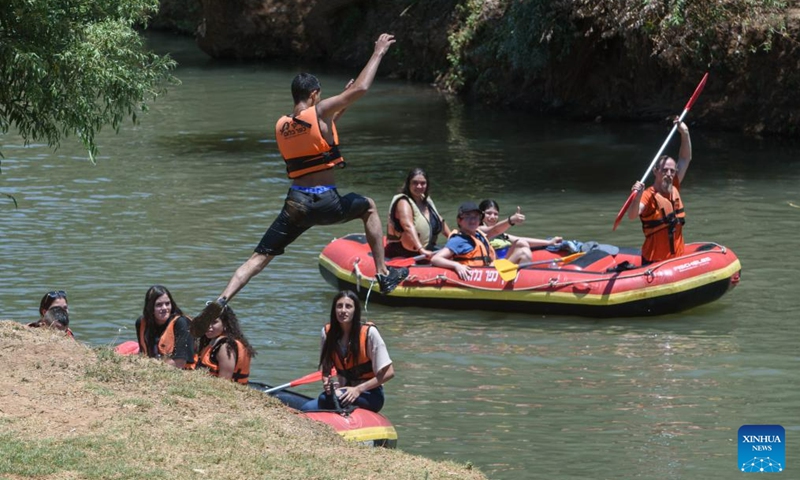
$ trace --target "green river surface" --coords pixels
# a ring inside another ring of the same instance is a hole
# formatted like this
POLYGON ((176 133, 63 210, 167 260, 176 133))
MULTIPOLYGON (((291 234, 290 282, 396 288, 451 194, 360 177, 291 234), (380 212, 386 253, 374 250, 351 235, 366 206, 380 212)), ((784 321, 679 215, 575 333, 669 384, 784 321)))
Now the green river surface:
MULTIPOLYGON (((472 311, 431 310, 368 305, 368 318, 377 323, 393 358, 397 377, 387 385, 385 414, 398 428, 400 450, 433 458, 472 463, 494 479, 545 478, 733 478, 737 473, 737 429, 746 424, 780 424, 787 430, 785 478, 800 478, 800 396, 800 330, 797 326, 800 213, 800 144, 789 140, 757 139, 693 127, 694 159, 684 183, 687 241, 714 241, 730 247, 743 265, 741 284, 718 301, 680 314, 652 318, 594 319, 472 311)), ((335 94, 359 72, 322 70, 316 65, 220 63, 207 59, 189 39, 153 35, 149 42, 158 52, 169 52, 181 63, 175 74, 183 82, 158 99, 137 127, 127 122, 117 136, 110 128, 99 136, 100 154, 94 166, 73 136, 55 151, 42 144, 27 145, 15 134, 0 135, 3 156, 0 192, 16 196, 20 208, 0 194, 0 318, 25 322, 36 320, 39 299, 48 289, 68 290, 72 328, 80 341, 99 346, 134 339, 133 321, 141 314, 145 291, 153 284, 165 284, 188 315, 198 314, 205 301, 216 297, 280 210, 289 182, 272 133, 277 116, 291 111, 290 81, 299 70, 319 73, 325 95, 335 94)), ((383 215, 409 169, 421 165, 430 175, 432 197, 453 226, 456 208, 465 199, 497 198, 505 215, 520 205, 528 220, 513 232, 639 247, 643 236, 638 222, 626 221, 612 233, 614 216, 668 134, 669 124, 568 123, 490 108, 467 106, 425 85, 382 79, 338 122, 347 169, 336 172, 341 193, 354 191, 373 197, 383 215)), ((257 353, 251 378, 273 384, 288 382, 316 369, 320 329, 327 319, 334 290, 319 276, 317 255, 330 240, 364 228, 359 221, 309 230, 236 297, 233 304, 257 353)), ((299 387, 300 391, 315 396, 320 386, 299 387)), ((677 137, 666 152, 677 155, 677 137)))

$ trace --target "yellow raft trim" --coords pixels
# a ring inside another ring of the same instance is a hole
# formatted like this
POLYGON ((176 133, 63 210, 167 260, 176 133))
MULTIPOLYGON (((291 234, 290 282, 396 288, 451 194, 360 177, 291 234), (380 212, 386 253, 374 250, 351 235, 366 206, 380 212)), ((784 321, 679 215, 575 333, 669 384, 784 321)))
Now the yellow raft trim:
MULTIPOLYGON (((432 286, 416 285, 411 287, 398 286, 390 296, 401 298, 438 298, 472 300, 490 300, 541 303, 574 304, 578 303, 589 306, 606 306, 623 304, 640 300, 679 293, 697 288, 729 278, 742 269, 738 258, 728 266, 682 280, 663 285, 610 294, 583 294, 579 292, 558 292, 534 290, 497 290, 477 288, 458 288, 454 285, 447 287, 444 294, 442 285, 432 286)), ((341 280, 356 284, 355 272, 349 272, 321 253, 319 258, 321 266, 341 280)), ((368 289, 371 282, 370 277, 362 277, 359 283, 361 288, 368 289)), ((574 282, 574 284, 585 283, 595 283, 584 280, 574 282)), ((573 283, 565 281, 565 285, 573 283)))
POLYGON ((388 439, 389 440, 397 440, 397 433, 394 427, 390 426, 380 426, 378 427, 368 427, 338 432, 343 438, 349 441, 362 442, 367 441, 388 439))

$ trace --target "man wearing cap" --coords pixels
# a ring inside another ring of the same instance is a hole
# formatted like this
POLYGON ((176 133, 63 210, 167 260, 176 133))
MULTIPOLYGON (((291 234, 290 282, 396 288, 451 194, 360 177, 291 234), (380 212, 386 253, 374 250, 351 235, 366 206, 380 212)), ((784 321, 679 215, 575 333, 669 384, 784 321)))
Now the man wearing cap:
MULTIPOLYGON (((454 270, 462 280, 469 280, 471 267, 492 266, 496 255, 488 240, 479 230, 484 214, 474 202, 469 201, 464 203, 459 206, 457 219, 458 231, 450 237, 444 247, 431 257, 431 263, 435 266, 454 270)), ((517 263, 524 261, 530 261, 531 255, 530 247, 520 246, 515 253, 514 258, 509 258, 510 261, 517 263)))
POLYGON ((226 304, 256 275, 264 269, 275 256, 283 254, 285 248, 312 226, 337 224, 359 219, 364 222, 367 240, 371 248, 375 264, 376 276, 382 294, 388 295, 408 274, 408 268, 392 268, 385 265, 382 224, 373 199, 353 193, 341 196, 336 189, 334 171, 335 167, 343 168, 346 164, 339 150, 339 141, 335 122, 347 108, 366 93, 373 81, 381 60, 395 40, 393 35, 381 34, 375 43, 373 54, 356 79, 349 82, 342 93, 322 100, 320 83, 316 77, 307 73, 296 75, 291 87, 294 104, 293 112, 280 118, 275 127, 277 144, 286 165, 287 173, 292 182, 282 210, 265 234, 249 259, 237 269, 219 298, 210 304, 192 321, 192 335, 203 335, 211 322, 217 318, 226 304))

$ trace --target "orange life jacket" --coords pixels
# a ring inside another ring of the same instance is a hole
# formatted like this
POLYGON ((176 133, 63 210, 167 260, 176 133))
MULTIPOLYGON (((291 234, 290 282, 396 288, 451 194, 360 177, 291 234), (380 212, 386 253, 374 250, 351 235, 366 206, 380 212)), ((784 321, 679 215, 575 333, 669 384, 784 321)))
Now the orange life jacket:
POLYGON ((456 234, 470 240, 474 247, 471 251, 465 254, 454 254, 453 260, 462 264, 472 267, 488 266, 492 264, 496 258, 495 252, 482 233, 478 232, 473 236, 469 236, 461 231, 456 234))
MULTIPOLYGON (((373 370, 371 359, 367 356, 367 341, 369 328, 374 327, 374 323, 370 322, 362 323, 359 338, 359 355, 357 359, 354 359, 351 352, 348 352, 346 357, 342 358, 338 350, 334 351, 333 361, 338 374, 346 378, 348 382, 357 383, 364 380, 368 380, 375 377, 373 370)), ((325 328, 326 336, 330 329, 330 324, 326 324, 325 328)))
POLYGON ((338 149, 338 135, 335 125, 331 122, 331 128, 334 141, 334 145, 329 145, 321 133, 315 107, 310 107, 295 115, 286 115, 280 118, 276 124, 275 130, 278 147, 285 161, 289 178, 294 179, 312 173, 330 169, 339 164, 344 168, 344 161, 338 149))
MULTIPOLYGON (((175 335, 174 330, 175 324, 180 315, 175 315, 170 319, 164 331, 159 340, 157 347, 158 353, 162 356, 170 356, 174 352, 175 342, 175 335)), ((150 356, 151 350, 147 344, 146 335, 146 322, 144 318, 141 318, 139 327, 138 338, 140 352, 150 356)), ((193 354, 192 358, 186 362, 183 368, 190 370, 195 369, 197 360, 197 354, 193 354)))
MULTIPOLYGON (((202 350, 199 355, 198 366, 209 368, 209 373, 213 376, 219 376, 219 366, 218 357, 220 348, 225 342, 226 337, 221 335, 202 350)), ((241 384, 247 384, 249 378, 251 358, 244 346, 239 340, 234 340, 236 347, 236 362, 232 376, 232 380, 241 384)))
POLYGON ((659 193, 651 186, 645 192, 646 196, 642 198, 645 205, 644 213, 640 217, 645 238, 642 248, 642 257, 651 262, 659 261, 680 256, 684 253, 684 242, 682 234, 682 228, 685 223, 685 212, 679 191, 679 183, 673 184, 672 199, 665 197, 659 193))

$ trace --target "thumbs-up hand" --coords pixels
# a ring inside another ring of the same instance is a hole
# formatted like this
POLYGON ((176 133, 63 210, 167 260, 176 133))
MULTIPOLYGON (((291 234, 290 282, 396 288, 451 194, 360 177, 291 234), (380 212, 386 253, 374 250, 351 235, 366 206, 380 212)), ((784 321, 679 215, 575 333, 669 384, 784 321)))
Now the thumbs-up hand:
POLYGON ((525 219, 525 215, 521 212, 521 208, 522 207, 518 206, 517 207, 516 213, 512 214, 509 218, 509 224, 512 226, 524 223, 525 219))

